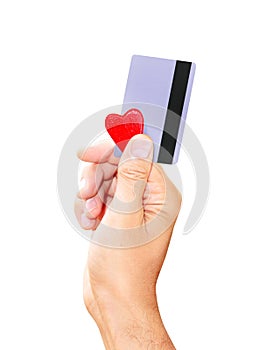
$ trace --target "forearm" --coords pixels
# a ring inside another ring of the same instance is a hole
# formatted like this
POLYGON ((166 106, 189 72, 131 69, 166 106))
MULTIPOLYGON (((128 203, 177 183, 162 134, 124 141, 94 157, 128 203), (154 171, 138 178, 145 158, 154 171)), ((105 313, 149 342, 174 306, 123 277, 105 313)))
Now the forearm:
POLYGON ((116 297, 112 297, 108 301, 105 297, 105 301, 99 300, 98 304, 99 316, 97 322, 99 328, 106 348, 108 350, 143 350, 176 350, 170 339, 161 319, 156 300, 155 298, 134 303, 125 299, 116 300, 116 297))

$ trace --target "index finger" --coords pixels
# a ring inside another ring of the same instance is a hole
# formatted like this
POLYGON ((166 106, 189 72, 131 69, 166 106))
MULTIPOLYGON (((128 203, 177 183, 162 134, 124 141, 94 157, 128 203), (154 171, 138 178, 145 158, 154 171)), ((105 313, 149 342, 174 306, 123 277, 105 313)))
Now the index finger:
POLYGON ((97 144, 88 147, 83 150, 78 151, 77 154, 78 158, 83 161, 87 162, 98 163, 98 164, 108 162, 112 164, 117 165, 119 161, 119 158, 115 157, 114 154, 114 143, 108 140, 104 140, 97 144))

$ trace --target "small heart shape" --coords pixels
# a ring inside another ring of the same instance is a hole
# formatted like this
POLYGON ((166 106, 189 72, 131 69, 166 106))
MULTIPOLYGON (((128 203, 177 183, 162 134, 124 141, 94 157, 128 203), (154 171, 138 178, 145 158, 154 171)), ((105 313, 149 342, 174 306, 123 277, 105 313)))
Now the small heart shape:
POLYGON ((110 114, 106 117, 105 122, 105 126, 109 134, 112 138, 121 151, 125 151, 124 150, 128 142, 134 135, 138 134, 142 134, 144 129, 144 119, 142 113, 137 109, 134 108, 127 111, 124 115, 116 114, 110 114))

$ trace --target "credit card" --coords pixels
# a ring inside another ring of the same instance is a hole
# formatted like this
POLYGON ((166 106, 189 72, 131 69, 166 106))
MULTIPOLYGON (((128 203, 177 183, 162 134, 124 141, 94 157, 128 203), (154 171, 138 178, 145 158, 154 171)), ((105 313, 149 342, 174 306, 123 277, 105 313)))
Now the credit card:
MULTIPOLYGON (((154 156, 153 161, 158 163, 173 164, 177 163, 182 139, 183 131, 187 114, 193 83, 196 65, 190 62, 135 55, 132 58, 124 97, 123 104, 123 113, 132 108, 139 109, 143 115, 144 119, 144 133, 152 138, 154 145, 154 156)), ((117 155, 121 152, 117 147, 115 153, 117 155)))

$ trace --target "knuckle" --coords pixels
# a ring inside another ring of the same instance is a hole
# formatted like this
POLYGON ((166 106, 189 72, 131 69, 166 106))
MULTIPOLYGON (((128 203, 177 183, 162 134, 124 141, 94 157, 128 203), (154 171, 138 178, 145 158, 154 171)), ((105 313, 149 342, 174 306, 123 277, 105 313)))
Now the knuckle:
POLYGON ((136 161, 132 160, 134 161, 129 161, 124 163, 119 167, 118 172, 119 176, 133 180, 143 180, 147 178, 149 169, 147 164, 146 163, 145 165, 146 161, 136 161))

